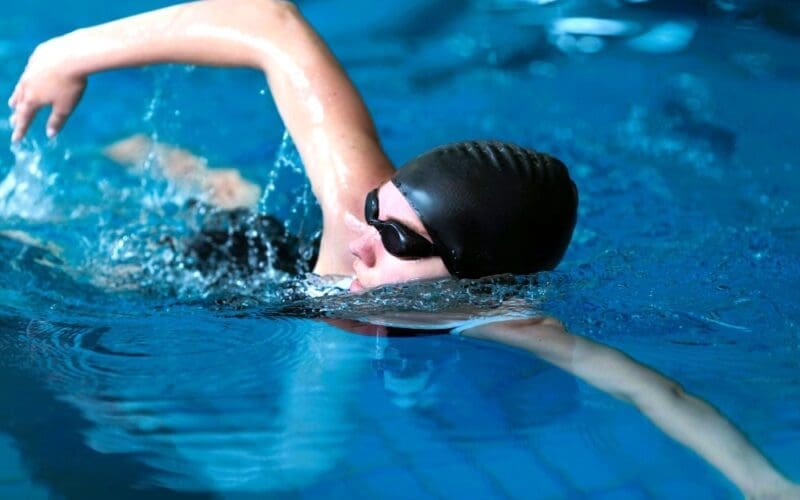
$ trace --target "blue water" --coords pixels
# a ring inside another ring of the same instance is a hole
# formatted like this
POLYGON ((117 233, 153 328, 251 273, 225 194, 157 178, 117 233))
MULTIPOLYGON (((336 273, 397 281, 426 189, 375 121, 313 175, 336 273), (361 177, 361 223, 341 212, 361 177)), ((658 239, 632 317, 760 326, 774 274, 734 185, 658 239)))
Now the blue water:
MULTIPOLYGON (((140 132, 192 149, 215 165, 234 165, 256 183, 276 186, 261 205, 310 237, 320 221, 313 207, 293 205, 307 190, 261 75, 253 71, 163 67, 93 76, 83 102, 55 144, 44 139, 42 119, 22 146, 0 148, 0 386, 0 498, 276 497, 333 498, 737 498, 736 486, 691 451, 671 440, 632 407, 537 359, 513 350, 447 335, 393 338, 356 335, 320 321, 279 312, 301 296, 301 285, 274 274, 218 285, 173 267, 155 240, 191 227, 181 207, 185 195, 166 181, 132 174, 102 158, 100 148, 128 134, 140 132)), ((469 138, 501 138, 554 153, 569 164, 582 198, 573 246, 557 271, 511 289, 537 309, 560 318, 570 330, 619 350, 675 380, 722 411, 786 477, 800 483, 800 215, 797 147, 800 7, 793 2, 722 1, 630 2, 462 0, 386 2, 301 1, 302 10, 325 37, 366 97, 389 156, 399 164, 438 143, 469 138), (616 24, 576 21, 576 17, 615 20, 616 24)), ((164 5, 153 0, 126 4, 80 0, 64 5, 36 0, 5 6, 0 28, 0 89, 8 94, 37 42, 78 27, 164 5)), ((375 310, 430 294, 424 287, 356 300, 341 296, 316 308, 375 310)), ((11 135, 6 121, 0 121, 0 133, 11 135)))

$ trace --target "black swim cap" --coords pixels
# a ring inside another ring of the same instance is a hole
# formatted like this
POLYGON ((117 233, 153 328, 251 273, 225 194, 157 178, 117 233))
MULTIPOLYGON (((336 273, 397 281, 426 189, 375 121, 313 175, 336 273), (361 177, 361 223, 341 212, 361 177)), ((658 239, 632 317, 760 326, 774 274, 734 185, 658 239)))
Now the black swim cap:
POLYGON ((401 167, 392 180, 418 215, 436 245, 449 272, 459 278, 475 278, 503 273, 526 274, 554 268, 561 259, 570 241, 576 221, 578 198, 576 187, 563 163, 554 157, 507 143, 492 141, 470 141, 441 146, 425 153, 401 167))

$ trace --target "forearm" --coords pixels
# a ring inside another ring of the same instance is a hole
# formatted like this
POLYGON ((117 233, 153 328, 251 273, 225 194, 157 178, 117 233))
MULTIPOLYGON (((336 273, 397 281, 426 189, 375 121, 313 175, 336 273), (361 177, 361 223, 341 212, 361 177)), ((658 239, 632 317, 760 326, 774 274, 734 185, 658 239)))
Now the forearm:
POLYGON ((759 496, 773 490, 780 490, 791 485, 748 440, 745 435, 726 418, 708 403, 684 391, 673 382, 663 387, 651 388, 633 400, 638 409, 663 431, 677 441, 695 451, 724 474, 747 496, 759 496))
POLYGON ((85 76, 101 71, 124 67, 163 63, 179 63, 221 66, 242 66, 266 69, 276 57, 280 57, 279 51, 269 40, 286 38, 286 30, 291 29, 292 6, 283 2, 267 0, 210 0, 177 5, 71 32, 44 45, 37 50, 44 51, 57 44, 61 58, 60 63, 66 66, 67 71, 85 76))
POLYGON ((576 336, 572 367, 573 373, 592 385, 632 404, 666 434, 701 456, 726 476, 747 496, 760 494, 790 484, 729 420, 708 403, 684 391, 680 385, 671 379, 612 348, 576 336))
MULTIPOLYGON (((280 114, 300 150, 318 196, 324 202, 325 192, 337 192, 318 185, 323 177, 322 169, 331 167, 335 155, 340 163, 347 164, 347 148, 358 147, 364 141, 377 143, 377 135, 370 116, 357 91, 325 43, 291 3, 278 0, 207 0, 172 6, 72 32, 44 43, 38 47, 31 59, 37 61, 37 70, 56 67, 62 73, 76 77, 85 77, 97 72, 119 68, 164 63, 251 67, 264 71, 280 114)), ((347 169, 333 177, 340 179, 348 176, 347 169)))
POLYGON ((676 382, 614 349, 566 332, 558 322, 546 319, 501 323, 497 323, 465 332, 469 336, 498 342, 528 351, 556 365, 595 387, 632 404, 644 415, 669 436, 696 452, 724 474, 748 496, 758 496, 774 492, 777 498, 791 498, 785 493, 798 494, 797 487, 784 478, 731 422, 705 401, 684 392, 676 382))

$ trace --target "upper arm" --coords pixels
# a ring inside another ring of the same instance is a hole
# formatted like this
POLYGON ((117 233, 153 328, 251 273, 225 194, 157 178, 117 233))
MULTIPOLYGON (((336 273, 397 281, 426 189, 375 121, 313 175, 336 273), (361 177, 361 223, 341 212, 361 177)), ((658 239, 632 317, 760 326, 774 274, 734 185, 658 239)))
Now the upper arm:
POLYGON ((290 133, 301 156, 313 190, 321 206, 323 215, 323 234, 317 271, 325 273, 349 273, 351 260, 346 244, 354 237, 345 222, 348 213, 361 218, 365 194, 391 176, 395 170, 381 148, 373 121, 361 96, 335 57, 323 41, 293 6, 283 6, 287 9, 280 28, 291 42, 287 45, 266 47, 264 64, 273 96, 280 114, 290 133))

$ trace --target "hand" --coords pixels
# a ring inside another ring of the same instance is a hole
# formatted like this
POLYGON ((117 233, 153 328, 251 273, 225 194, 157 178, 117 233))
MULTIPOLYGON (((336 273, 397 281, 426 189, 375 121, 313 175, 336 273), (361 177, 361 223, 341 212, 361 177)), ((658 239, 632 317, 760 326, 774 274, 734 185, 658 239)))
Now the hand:
POLYGON ((54 137, 62 127, 80 99, 85 89, 87 81, 84 75, 70 72, 67 58, 70 54, 66 47, 61 47, 59 38, 55 38, 38 46, 29 59, 28 63, 8 102, 13 111, 10 121, 13 127, 12 142, 21 140, 40 108, 50 105, 52 109, 46 127, 48 137, 54 137))

